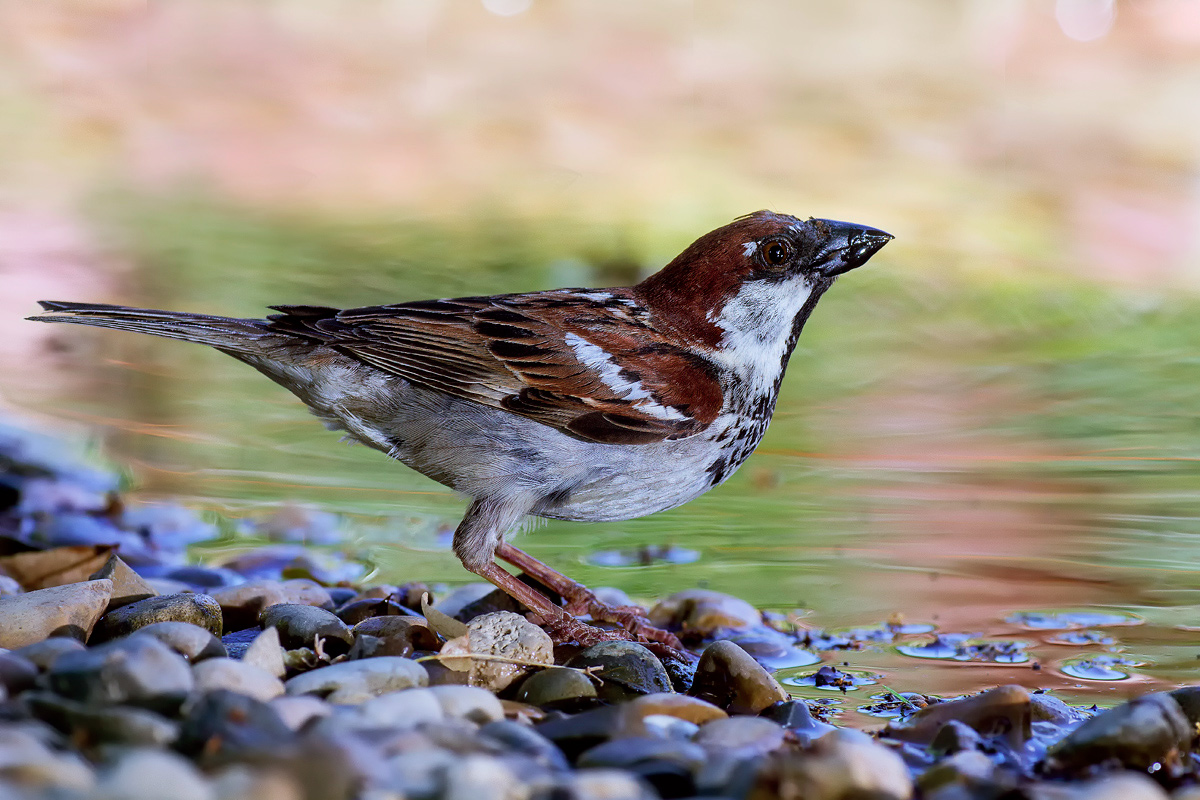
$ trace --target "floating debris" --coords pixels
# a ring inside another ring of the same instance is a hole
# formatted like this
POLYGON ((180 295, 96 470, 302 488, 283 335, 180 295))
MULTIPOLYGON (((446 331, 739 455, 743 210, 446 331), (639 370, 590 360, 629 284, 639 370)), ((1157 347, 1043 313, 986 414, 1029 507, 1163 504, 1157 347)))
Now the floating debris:
POLYGON ((1122 656, 1105 654, 1091 657, 1073 659, 1062 663, 1059 668, 1064 674, 1084 680, 1113 681, 1123 680, 1130 677, 1130 672, 1125 667, 1131 668, 1140 666, 1144 663, 1122 656))
POLYGON ((1070 629, 1136 625, 1142 624, 1144 620, 1135 614, 1119 612, 1079 610, 1043 612, 1038 611, 1018 612, 1005 618, 1006 622, 1013 623, 1032 630, 1066 630, 1070 629))

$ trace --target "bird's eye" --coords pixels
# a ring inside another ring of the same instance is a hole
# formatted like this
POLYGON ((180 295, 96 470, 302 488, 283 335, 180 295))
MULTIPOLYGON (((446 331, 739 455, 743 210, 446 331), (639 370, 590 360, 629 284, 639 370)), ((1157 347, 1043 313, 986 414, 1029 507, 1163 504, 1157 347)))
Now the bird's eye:
POLYGON ((790 259, 792 254, 792 250, 789 244, 784 241, 776 240, 768 243, 763 250, 763 258, 768 265, 774 267, 780 267, 786 264, 790 259))

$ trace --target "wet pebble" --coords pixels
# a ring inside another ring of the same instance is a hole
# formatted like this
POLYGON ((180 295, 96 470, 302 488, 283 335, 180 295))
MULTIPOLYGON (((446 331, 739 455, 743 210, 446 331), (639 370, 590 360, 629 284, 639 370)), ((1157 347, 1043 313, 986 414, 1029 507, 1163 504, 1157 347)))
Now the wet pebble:
POLYGON ((263 611, 259 620, 262 627, 273 627, 278 631, 282 646, 289 650, 302 647, 313 647, 318 637, 322 638, 324 651, 333 655, 345 653, 353 643, 354 638, 348 627, 330 611, 314 606, 290 603, 271 605, 263 611))
POLYGON ((553 643, 547 633, 521 616, 511 612, 501 611, 482 615, 471 620, 464 635, 446 642, 441 650, 442 664, 454 670, 467 673, 469 684, 499 692, 531 671, 534 665, 554 664, 553 643), (469 658, 467 654, 495 657, 499 660, 469 658))
POLYGON ((68 636, 82 641, 88 638, 104 612, 112 591, 112 582, 105 579, 45 588, 16 595, 0 595, 0 618, 5 622, 0 628, 0 647, 13 649, 39 642, 52 636, 68 636))
POLYGON ((593 680, 579 670, 553 667, 535 673, 522 682, 516 698, 520 701, 539 706, 551 706, 571 704, 583 699, 596 697, 597 693, 593 680))
POLYGON ((164 621, 149 624, 138 629, 134 635, 153 637, 166 645, 192 663, 211 658, 223 657, 228 654, 222 641, 209 630, 191 623, 176 621, 164 621))
POLYGON ((284 693, 284 686, 278 677, 252 664, 227 658, 211 658, 193 665, 192 670, 196 689, 202 691, 225 689, 249 696, 260 701, 267 701, 284 693))
POLYGON ((104 642, 130 634, 139 629, 155 623, 171 621, 189 623, 205 629, 219 637, 222 632, 222 616, 220 607, 210 595, 182 593, 171 595, 162 595, 135 602, 106 613, 98 622, 91 641, 104 642))
POLYGON ((1151 693, 1105 711, 1086 721, 1049 749, 1046 763, 1053 769, 1070 771, 1113 759, 1129 769, 1144 770, 1179 753, 1187 752, 1195 731, 1176 700, 1167 693, 1151 693))
POLYGON ((177 708, 194 686, 190 667, 182 657, 168 647, 152 637, 136 636, 83 650, 64 654, 55 660, 47 675, 49 686, 60 695, 90 704, 131 704, 169 713, 177 708))
POLYGON ((289 695, 306 694, 317 694, 332 703, 360 703, 373 696, 417 686, 427 686, 428 677, 423 667, 415 661, 398 657, 381 657, 364 660, 341 662, 293 677, 284 684, 289 695))
POLYGON ((1003 735, 1011 747, 1020 748, 1031 736, 1032 705, 1030 694, 1024 687, 1009 685, 995 688, 970 697, 930 705, 918 711, 903 723, 892 722, 883 732, 883 736, 904 741, 928 744, 948 721, 956 720, 965 724, 984 736, 1003 735))
POLYGON ((733 596, 705 589, 691 589, 674 594, 654 606, 649 613, 650 622, 660 628, 692 632, 706 636, 723 629, 737 629, 753 627, 761 624, 761 614, 749 603, 733 596))
POLYGON ((622 702, 644 695, 673 691, 669 675, 657 657, 642 645, 630 642, 613 641, 599 643, 585 649, 570 660, 568 666, 583 669, 598 667, 595 673, 602 682, 596 691, 600 699, 610 702, 622 702))
POLYGON ((690 693, 732 713, 755 714, 776 703, 785 701, 791 698, 778 682, 751 656, 736 644, 726 641, 718 641, 708 646, 701 655, 690 693))

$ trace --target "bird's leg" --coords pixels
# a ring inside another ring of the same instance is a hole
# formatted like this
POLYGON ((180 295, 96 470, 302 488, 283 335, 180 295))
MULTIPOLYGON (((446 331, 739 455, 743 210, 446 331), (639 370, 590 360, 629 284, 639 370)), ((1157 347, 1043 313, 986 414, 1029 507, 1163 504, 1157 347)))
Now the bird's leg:
POLYGON ((476 572, 540 616, 555 641, 575 641, 584 647, 603 641, 621 640, 625 638, 620 632, 603 630, 580 621, 559 606, 553 603, 543 594, 520 580, 494 563, 490 563, 476 572))
POLYGON ((543 620, 553 638, 559 641, 576 641, 585 646, 607 640, 617 640, 625 638, 618 632, 602 630, 579 621, 536 589, 524 583, 493 562, 493 554, 504 532, 518 522, 528 510, 524 507, 487 500, 476 500, 472 504, 455 532, 453 546, 456 553, 467 569, 481 576, 526 606, 543 620))
POLYGON ((655 627, 648 622, 644 609, 636 606, 612 606, 602 603, 592 591, 525 552, 501 540, 495 550, 495 556, 518 568, 564 598, 567 611, 573 614, 589 613, 595 620, 617 624, 643 640, 657 642, 678 650, 684 647, 672 633, 655 627))

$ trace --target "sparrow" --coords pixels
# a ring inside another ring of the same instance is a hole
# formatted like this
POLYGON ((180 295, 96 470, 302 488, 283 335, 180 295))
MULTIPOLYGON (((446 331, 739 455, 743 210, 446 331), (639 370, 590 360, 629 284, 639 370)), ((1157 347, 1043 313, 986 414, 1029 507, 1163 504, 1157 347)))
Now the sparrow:
POLYGON ((468 497, 471 502, 453 537, 453 549, 465 568, 487 579, 530 609, 554 634, 584 644, 625 635, 679 649, 675 635, 651 627, 638 607, 606 607, 588 590, 504 540, 527 516, 578 521, 627 520, 680 506, 726 481, 753 452, 767 430, 793 348, 816 304, 839 275, 862 265, 893 237, 881 230, 851 223, 758 211, 701 236, 661 270, 635 286, 428 300, 348 309, 303 305, 272 306, 275 315, 246 319, 85 303, 41 301, 44 312, 31 320, 101 326, 209 345, 250 365, 295 394, 326 424, 468 497), (497 557, 517 567, 563 598, 565 607, 497 565, 497 557), (587 625, 574 617, 581 614, 622 625, 621 632, 587 625))

